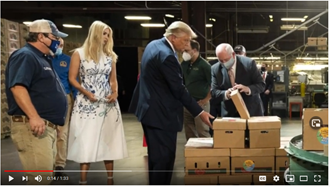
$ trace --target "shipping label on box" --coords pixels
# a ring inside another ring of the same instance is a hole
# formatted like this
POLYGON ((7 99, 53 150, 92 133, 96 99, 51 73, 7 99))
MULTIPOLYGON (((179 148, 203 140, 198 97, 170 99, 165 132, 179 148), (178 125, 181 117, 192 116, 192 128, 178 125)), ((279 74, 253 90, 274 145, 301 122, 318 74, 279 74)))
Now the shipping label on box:
POLYGON ((227 175, 225 176, 219 176, 219 184, 222 185, 251 185, 252 181, 252 175, 227 175))
POLYGON ((245 146, 245 139, 246 121, 245 119, 233 118, 218 118, 213 122, 214 136, 213 135, 214 143, 214 148, 244 148, 245 146))
POLYGON ((185 183, 185 185, 217 185, 218 183, 218 176, 210 175, 193 176, 189 175, 185 175, 184 179, 185 183))
POLYGON ((266 117, 260 117, 256 118, 248 119, 247 121, 249 132, 250 149, 251 148, 279 148, 281 144, 280 135, 281 124, 281 120, 278 118, 272 117, 274 118, 266 117))
POLYGON ((249 112, 241 95, 239 92, 239 90, 235 90, 233 91, 232 91, 230 95, 233 102, 239 114, 242 119, 249 119, 250 117, 250 116, 249 112))
POLYGON ((328 109, 326 108, 305 108, 303 112, 302 122, 303 124, 303 140, 302 145, 303 143, 303 149, 309 151, 323 151, 324 149, 324 144, 328 144, 328 109))

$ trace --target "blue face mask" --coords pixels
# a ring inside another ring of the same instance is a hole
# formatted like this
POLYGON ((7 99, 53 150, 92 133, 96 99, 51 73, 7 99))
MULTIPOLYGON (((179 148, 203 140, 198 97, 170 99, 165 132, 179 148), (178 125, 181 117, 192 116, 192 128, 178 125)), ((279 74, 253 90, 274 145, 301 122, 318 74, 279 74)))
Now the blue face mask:
POLYGON ((56 53, 57 50, 60 44, 60 41, 52 40, 50 41, 52 41, 50 46, 47 47, 54 53, 56 53))
POLYGON ((226 69, 230 69, 234 63, 234 59, 232 56, 231 59, 224 63, 222 64, 224 65, 226 69))
POLYGON ((57 48, 55 55, 61 55, 62 54, 62 50, 64 49, 61 48, 57 48))

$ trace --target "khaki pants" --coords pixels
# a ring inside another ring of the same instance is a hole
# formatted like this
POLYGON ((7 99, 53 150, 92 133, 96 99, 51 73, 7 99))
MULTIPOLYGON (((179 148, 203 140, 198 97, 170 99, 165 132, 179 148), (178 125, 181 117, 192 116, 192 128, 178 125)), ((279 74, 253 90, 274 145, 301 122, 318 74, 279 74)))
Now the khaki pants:
MULTIPOLYGON (((24 170, 53 170, 55 161, 56 149, 56 137, 57 133, 55 129, 48 126, 46 126, 46 129, 43 135, 39 137, 36 136, 32 133, 29 122, 15 122, 11 119, 11 136, 12 140, 18 151, 20 160, 22 164, 24 170)), ((26 172, 25 174, 28 178, 27 184, 32 185, 37 185, 35 184, 43 185, 47 185, 51 183, 51 180, 47 180, 47 177, 53 176, 53 172, 26 172), (43 178, 40 182, 35 180, 35 177, 39 175, 43 178)))
MULTIPOLYGON (((194 138, 211 137, 209 131, 209 126, 204 123, 199 117, 194 118, 186 108, 184 108, 184 123, 185 133, 187 141, 190 139, 188 138, 194 138)), ((208 102, 202 107, 204 111, 209 112, 210 110, 210 103, 208 102)))
POLYGON ((72 104, 73 100, 71 94, 69 94, 67 95, 68 107, 65 122, 66 123, 62 126, 59 126, 57 127, 59 131, 57 137, 57 153, 55 162, 55 166, 59 166, 64 168, 66 164, 67 154, 67 147, 68 133, 71 116, 72 108, 72 104))

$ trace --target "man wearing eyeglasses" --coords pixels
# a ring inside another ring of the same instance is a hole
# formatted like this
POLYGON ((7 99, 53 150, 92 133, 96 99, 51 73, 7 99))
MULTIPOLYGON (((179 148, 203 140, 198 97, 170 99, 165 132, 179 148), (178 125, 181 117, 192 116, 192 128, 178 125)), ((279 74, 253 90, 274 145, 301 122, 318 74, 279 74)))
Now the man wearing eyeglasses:
MULTIPOLYGON (((51 55, 55 53, 60 43, 59 39, 69 36, 59 31, 53 22, 46 20, 36 20, 29 25, 29 33, 26 39, 27 44, 20 49, 13 52, 9 58, 5 73, 5 79, 6 93, 8 105, 8 113, 11 117, 11 137, 17 149, 24 170, 53 170, 56 151, 57 128, 64 125, 68 102, 67 101, 66 94, 58 76, 53 69, 51 55)), ((50 184, 51 180, 46 180, 46 178, 53 175, 53 172, 26 172, 25 175, 28 179, 27 184, 41 184, 43 185, 50 184), (39 182, 33 179, 39 175, 44 179, 39 182)))
MULTIPOLYGON (((182 56, 184 61, 181 64, 185 85, 187 89, 190 94, 198 103, 205 111, 210 112, 210 105, 209 101, 211 97, 210 91, 211 83, 211 66, 205 59, 201 57, 200 52, 199 54, 200 47, 199 43, 195 40, 191 40, 185 51, 184 51, 182 56)), ((204 123, 200 118, 194 118, 188 110, 184 107, 184 124, 186 139, 188 142, 189 138, 195 138, 210 137, 209 126, 204 123)))

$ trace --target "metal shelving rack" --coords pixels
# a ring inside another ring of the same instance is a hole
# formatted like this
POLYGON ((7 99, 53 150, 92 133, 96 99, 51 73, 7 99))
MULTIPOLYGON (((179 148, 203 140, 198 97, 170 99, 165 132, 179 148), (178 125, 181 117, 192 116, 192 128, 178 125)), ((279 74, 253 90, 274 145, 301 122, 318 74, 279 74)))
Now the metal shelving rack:
POLYGON ((287 67, 282 67, 282 70, 279 71, 284 71, 284 82, 277 80, 276 81, 277 74, 278 76, 278 71, 273 71, 274 79, 274 85, 277 84, 283 84, 285 87, 285 91, 283 92, 275 92, 273 89, 272 96, 272 97, 270 105, 270 109, 271 115, 275 115, 284 118, 282 117, 287 117, 288 113, 288 101, 289 75, 289 71, 287 67), (282 101, 282 105, 280 106, 274 106, 274 102, 275 103, 278 101, 282 101))

